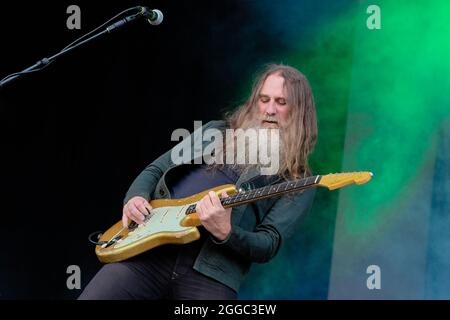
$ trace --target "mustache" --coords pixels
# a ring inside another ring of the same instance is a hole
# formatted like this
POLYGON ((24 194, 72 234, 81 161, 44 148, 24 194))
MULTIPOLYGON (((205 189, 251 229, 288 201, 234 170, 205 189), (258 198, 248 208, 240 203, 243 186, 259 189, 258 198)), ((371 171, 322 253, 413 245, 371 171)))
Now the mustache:
POLYGON ((265 116, 262 116, 260 120, 262 121, 273 122, 277 123, 279 122, 277 118, 278 117, 267 115, 263 115, 265 116))

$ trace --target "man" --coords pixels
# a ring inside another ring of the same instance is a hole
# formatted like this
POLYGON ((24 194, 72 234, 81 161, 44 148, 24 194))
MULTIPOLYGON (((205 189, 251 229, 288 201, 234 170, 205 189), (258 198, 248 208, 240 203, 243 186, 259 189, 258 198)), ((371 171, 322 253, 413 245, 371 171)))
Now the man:
MULTIPOLYGON (((125 261, 105 265, 93 279, 81 294, 80 299, 236 299, 239 288, 252 262, 267 262, 275 256, 283 242, 292 234, 301 219, 311 206, 314 193, 313 189, 275 198, 271 198, 233 208, 224 209, 217 194, 211 192, 197 203, 196 210, 202 223, 200 240, 184 245, 162 245, 125 261)), ((312 92, 307 80, 297 69, 283 65, 269 65, 256 80, 250 98, 224 121, 212 121, 202 128, 232 129, 261 128, 280 130, 280 162, 278 172, 273 175, 260 175, 260 165, 249 164, 239 165, 210 165, 174 164, 169 151, 150 164, 134 181, 125 197, 122 220, 125 227, 131 220, 141 224, 151 208, 148 200, 164 198, 182 198, 216 186, 231 183, 242 189, 254 188, 311 175, 308 165, 308 157, 315 145, 317 136, 316 112, 312 92)), ((224 147, 224 153, 229 151, 224 147)))

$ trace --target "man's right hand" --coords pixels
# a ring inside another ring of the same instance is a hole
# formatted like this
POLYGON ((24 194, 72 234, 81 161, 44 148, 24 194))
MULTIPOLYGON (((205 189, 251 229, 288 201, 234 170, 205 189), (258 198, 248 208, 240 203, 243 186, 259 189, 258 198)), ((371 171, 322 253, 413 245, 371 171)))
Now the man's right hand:
POLYGON ((145 209, 151 210, 152 208, 149 203, 144 197, 136 196, 132 198, 124 205, 123 210, 122 222, 124 227, 128 227, 129 219, 141 225, 144 221, 144 217, 148 215, 148 211, 145 209))

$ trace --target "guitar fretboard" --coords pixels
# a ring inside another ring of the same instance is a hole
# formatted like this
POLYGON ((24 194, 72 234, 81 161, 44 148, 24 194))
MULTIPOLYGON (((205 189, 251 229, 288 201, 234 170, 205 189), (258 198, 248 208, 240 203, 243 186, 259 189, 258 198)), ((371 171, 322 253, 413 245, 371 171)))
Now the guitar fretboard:
MULTIPOLYGON (((288 181, 273 185, 263 187, 248 191, 239 191, 236 195, 226 198, 222 198, 221 201, 222 205, 226 208, 232 207, 259 200, 287 193, 309 188, 316 184, 320 181, 321 175, 315 175, 317 176, 312 176, 302 179, 292 181, 288 181)), ((196 204, 191 204, 187 209, 185 213, 188 214, 194 213, 196 208, 196 204)))

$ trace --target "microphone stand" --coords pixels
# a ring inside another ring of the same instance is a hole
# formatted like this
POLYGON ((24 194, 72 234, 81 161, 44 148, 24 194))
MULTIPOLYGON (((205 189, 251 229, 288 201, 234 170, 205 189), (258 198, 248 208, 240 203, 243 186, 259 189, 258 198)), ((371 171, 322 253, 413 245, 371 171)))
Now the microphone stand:
POLYGON ((44 68, 56 59, 71 51, 76 48, 97 38, 107 33, 111 33, 112 31, 122 27, 126 24, 138 18, 143 15, 144 11, 144 7, 135 7, 125 11, 136 9, 140 9, 141 11, 133 15, 128 16, 112 24, 102 31, 98 33, 93 35, 86 39, 74 45, 65 48, 56 54, 48 58, 43 58, 33 65, 19 72, 11 74, 3 79, 0 83, 0 89, 5 85, 21 76, 21 75, 33 72, 38 71, 44 68))

